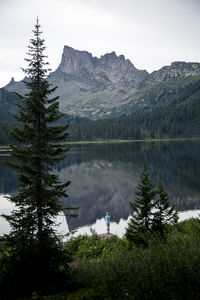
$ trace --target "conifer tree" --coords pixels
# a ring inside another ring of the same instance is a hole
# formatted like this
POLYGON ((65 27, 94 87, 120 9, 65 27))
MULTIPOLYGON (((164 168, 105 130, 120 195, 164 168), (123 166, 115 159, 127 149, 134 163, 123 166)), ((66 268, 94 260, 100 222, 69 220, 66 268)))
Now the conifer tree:
POLYGON ((153 224, 152 229, 153 231, 158 233, 162 239, 165 237, 165 233, 167 228, 167 224, 176 224, 178 220, 177 210, 176 210, 174 205, 170 207, 168 196, 164 189, 164 186, 161 180, 161 178, 158 183, 157 196, 155 200, 154 206, 155 210, 153 220, 153 224))
POLYGON ((150 178, 149 172, 147 168, 146 160, 144 160, 144 167, 141 173, 140 178, 140 183, 137 185, 135 195, 136 193, 136 198, 134 203, 130 202, 130 206, 132 214, 131 218, 128 224, 125 235, 128 239, 137 243, 144 243, 144 236, 150 232, 152 227, 152 223, 153 213, 152 214, 153 203, 156 193, 155 186, 152 182, 150 178))
POLYGON ((39 287, 44 288, 56 286, 56 282, 59 281, 60 268, 64 269, 64 255, 60 241, 56 234, 55 229, 52 228, 55 222, 55 217, 59 215, 62 211, 59 202, 60 197, 67 197, 67 189, 69 182, 62 183, 59 179, 57 175, 53 174, 53 169, 56 163, 64 158, 68 149, 60 143, 65 140, 67 135, 68 125, 58 126, 54 123, 62 116, 58 113, 58 97, 51 96, 55 91, 57 87, 52 87, 47 80, 47 76, 49 71, 44 52, 45 48, 44 41, 41 37, 40 25, 37 19, 33 32, 33 36, 28 47, 28 58, 26 59, 28 66, 24 71, 28 78, 25 83, 27 90, 26 95, 18 95, 23 103, 19 104, 20 114, 17 118, 20 123, 20 127, 15 128, 12 133, 18 142, 17 146, 11 146, 11 153, 15 160, 15 163, 9 164, 19 172, 19 187, 17 195, 10 197, 10 201, 15 204, 16 207, 11 214, 3 217, 9 222, 11 228, 11 232, 6 238, 9 243, 10 249, 10 263, 7 267, 7 273, 9 278, 9 272, 16 275, 13 281, 13 285, 20 287, 25 291, 30 289, 35 290, 39 287))

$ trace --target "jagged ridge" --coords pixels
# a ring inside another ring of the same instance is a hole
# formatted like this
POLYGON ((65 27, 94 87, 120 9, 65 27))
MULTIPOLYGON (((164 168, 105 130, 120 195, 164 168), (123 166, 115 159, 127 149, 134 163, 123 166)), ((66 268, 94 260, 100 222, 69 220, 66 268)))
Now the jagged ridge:
MULTIPOLYGON (((148 109, 153 110, 154 105, 158 103, 157 98, 161 104, 163 99, 166 104, 166 100, 162 95, 164 90, 165 95, 168 95, 167 103, 170 103, 170 94, 167 89, 176 90, 179 86, 179 81, 175 79, 193 76, 200 75, 200 63, 173 62, 170 66, 165 66, 159 70, 149 74, 144 70, 139 70, 133 65, 129 59, 125 59, 123 55, 117 56, 115 52, 108 53, 98 58, 92 56, 90 52, 76 50, 65 45, 64 48, 61 62, 56 71, 51 73, 48 79, 54 86, 58 86, 56 91, 56 95, 60 96, 60 110, 67 114, 94 119, 114 117, 124 114, 129 114, 148 109), (173 82, 168 85, 168 81, 174 79, 174 87, 173 82)), ((11 81, 5 88, 9 91, 15 91, 21 94, 25 93, 25 87, 23 82, 15 82, 13 77, 11 81)))
POLYGON ((134 88, 138 87, 139 83, 144 80, 148 73, 144 70, 139 70, 127 59, 123 55, 117 56, 115 52, 112 52, 104 55, 99 58, 91 56, 93 55, 86 51, 79 51, 65 45, 64 48, 61 62, 57 70, 58 73, 60 71, 72 76, 73 79, 80 83, 83 87, 88 88, 110 87, 115 88, 123 88, 127 89, 134 88), (98 84, 101 82, 101 85, 98 84))

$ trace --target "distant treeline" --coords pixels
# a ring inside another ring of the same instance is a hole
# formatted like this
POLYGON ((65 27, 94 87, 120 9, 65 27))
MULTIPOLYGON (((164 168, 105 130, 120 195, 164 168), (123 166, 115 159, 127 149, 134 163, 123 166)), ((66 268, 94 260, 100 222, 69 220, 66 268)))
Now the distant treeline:
MULTIPOLYGON (((91 140, 100 139, 136 139, 159 138, 195 137, 200 137, 200 81, 199 77, 190 77, 183 79, 172 79, 164 83, 159 84, 144 93, 145 102, 149 104, 143 107, 140 112, 130 114, 129 116, 124 115, 109 119, 93 120, 65 115, 58 122, 62 124, 69 124, 68 135, 67 141, 91 140)), ((10 129, 17 124, 14 116, 18 113, 18 109, 15 104, 21 100, 13 94, 8 92, 4 89, 0 89, 0 145, 6 145, 15 142, 13 138, 9 133, 10 129)))
POLYGON ((14 144, 15 142, 14 138, 11 136, 10 131, 15 125, 16 127, 16 123, 12 122, 0 121, 0 145, 5 145, 14 144))
POLYGON ((190 112, 185 106, 182 110, 174 110, 173 108, 166 110, 162 109, 152 112, 141 113, 141 114, 128 117, 124 117, 112 119, 93 121, 90 120, 74 121, 70 123, 68 140, 72 141, 79 140, 108 139, 114 138, 129 139, 163 138, 186 137, 195 137, 200 136, 200 110, 191 109, 190 112))
POLYGON ((86 119, 72 118, 69 122, 70 126, 68 139, 73 141, 76 140, 89 140, 103 138, 107 139, 111 138, 134 139, 157 138, 193 137, 200 137, 200 105, 199 92, 190 97, 189 101, 182 103, 174 103, 166 107, 158 107, 151 111, 146 111, 131 115, 132 116, 122 116, 117 118, 100 120, 94 121, 86 119))
MULTIPOLYGON (((136 139, 159 138, 191 137, 200 137, 200 108, 199 99, 194 99, 193 104, 176 105, 166 108, 162 107, 150 112, 142 112, 128 117, 124 116, 112 119, 96 120, 82 119, 77 117, 63 116, 60 122, 69 124, 68 135, 67 141, 70 141, 104 139, 136 139)), ((15 125, 13 122, 0 121, 0 145, 6 145, 15 141, 9 133, 10 129, 15 125)))

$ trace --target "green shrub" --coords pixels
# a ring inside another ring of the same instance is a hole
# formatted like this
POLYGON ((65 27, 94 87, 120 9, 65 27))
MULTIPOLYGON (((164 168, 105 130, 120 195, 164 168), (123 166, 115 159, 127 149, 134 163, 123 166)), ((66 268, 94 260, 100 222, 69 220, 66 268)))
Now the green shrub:
MULTIPOLYGON (((131 249, 123 245, 124 241, 117 241, 108 240, 104 241, 111 250, 112 255, 101 255, 95 260, 84 262, 78 265, 74 272, 75 279, 78 286, 90 289, 109 299, 190 299, 199 299, 200 269, 200 237, 198 237, 199 227, 199 221, 195 220, 192 220, 182 223, 173 228, 168 234, 166 242, 162 242, 153 236, 147 247, 149 248, 137 247, 133 245, 131 249)), ((106 246, 102 252, 106 252, 106 246)))
POLYGON ((69 241, 64 244, 64 248, 68 253, 72 255, 72 254, 76 254, 80 245, 82 245, 87 238, 88 240, 88 236, 86 235, 80 235, 76 237, 72 237, 69 241))
POLYGON ((65 244, 65 250, 72 255, 76 255, 81 259, 83 260, 88 259, 92 259, 97 258, 103 255, 106 256, 112 256, 113 252, 119 251, 122 249, 127 248, 129 244, 127 240, 128 239, 121 239, 115 236, 110 238, 105 239, 101 239, 96 235, 89 236, 85 235, 82 236, 74 237, 65 244))

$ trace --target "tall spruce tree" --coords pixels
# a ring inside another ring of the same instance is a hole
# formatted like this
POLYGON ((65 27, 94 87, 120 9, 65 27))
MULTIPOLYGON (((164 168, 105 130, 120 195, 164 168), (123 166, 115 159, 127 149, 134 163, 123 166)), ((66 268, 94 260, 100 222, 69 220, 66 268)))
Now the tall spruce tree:
POLYGON ((150 178, 149 172, 147 168, 146 160, 144 160, 144 167, 141 173, 140 178, 140 182, 137 186, 135 191, 136 197, 134 203, 130 202, 130 206, 132 214, 131 218, 128 224, 125 235, 128 239, 137 243, 145 243, 145 239, 144 236, 150 232, 152 227, 152 222, 153 214, 152 210, 156 193, 155 186, 152 182, 150 178))
POLYGON ((166 231, 167 233, 168 224, 176 224, 178 220, 177 209, 176 211, 175 206, 170 206, 167 194, 162 183, 160 179, 158 183, 158 188, 156 189, 150 178, 149 172, 147 168, 146 160, 144 160, 144 168, 140 176, 140 183, 137 185, 135 194, 137 196, 134 203, 130 202, 130 206, 132 214, 126 230, 125 236, 131 241, 137 244, 142 244, 147 245, 148 239, 152 233, 157 235, 164 240, 165 236, 166 231))
POLYGON ((164 239, 165 237, 165 233, 167 229, 167 224, 176 224, 178 220, 177 210, 176 209, 174 205, 170 207, 168 196, 166 192, 165 191, 164 186, 161 180, 161 178, 158 183, 157 196, 155 200, 154 206, 155 210, 153 220, 152 230, 157 233, 158 233, 161 238, 164 239))
POLYGON ((20 114, 17 118, 21 125, 20 127, 14 129, 12 133, 18 142, 18 146, 11 146, 11 153, 15 160, 11 167, 15 168, 19 173, 19 189, 17 195, 10 197, 10 201, 15 204, 16 208, 12 211, 11 215, 4 215, 4 217, 9 223, 11 227, 11 232, 6 238, 10 246, 10 264, 7 265, 7 274, 8 278, 5 275, 5 281, 9 278, 10 274, 15 274, 14 278, 10 278, 10 289, 12 289, 12 283, 16 287, 18 281, 18 290, 22 288, 24 292, 29 290, 48 289, 56 286, 56 282, 60 280, 59 274, 61 267, 64 268, 64 256, 61 245, 54 229, 55 217, 61 213, 61 206, 59 203, 59 197, 67 197, 67 189, 69 182, 62 183, 59 179, 57 175, 53 174, 53 169, 56 163, 64 158, 67 150, 61 143, 67 136, 67 125, 61 126, 56 126, 55 123, 61 116, 58 112, 58 97, 51 97, 57 88, 51 86, 46 79, 49 71, 44 52, 45 48, 44 41, 41 37, 40 25, 37 19, 33 32, 34 35, 30 42, 28 49, 28 58, 26 59, 28 66, 24 71, 29 79, 25 84, 28 91, 25 95, 18 95, 23 102, 19 106, 20 114))

